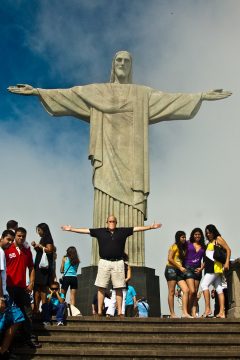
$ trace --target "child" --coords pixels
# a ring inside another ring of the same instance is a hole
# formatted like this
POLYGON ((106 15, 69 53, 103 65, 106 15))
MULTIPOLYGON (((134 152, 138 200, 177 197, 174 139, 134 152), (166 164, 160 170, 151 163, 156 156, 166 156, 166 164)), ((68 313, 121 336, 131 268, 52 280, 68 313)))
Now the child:
POLYGON ((149 304, 148 304, 146 299, 143 296, 140 300, 139 299, 137 303, 138 313, 138 317, 141 318, 148 317, 149 315, 149 304))
POLYGON ((50 294, 47 295, 47 303, 42 304, 42 310, 43 324, 46 326, 50 325, 52 315, 56 315, 56 317, 57 325, 60 326, 64 325, 64 317, 66 309, 65 297, 63 293, 60 293, 59 283, 55 281, 50 285, 50 294))

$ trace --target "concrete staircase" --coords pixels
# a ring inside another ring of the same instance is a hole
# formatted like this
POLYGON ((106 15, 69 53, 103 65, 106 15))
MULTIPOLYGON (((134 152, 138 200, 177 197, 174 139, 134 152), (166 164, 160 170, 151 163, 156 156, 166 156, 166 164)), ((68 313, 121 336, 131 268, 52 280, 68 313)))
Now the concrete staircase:
POLYGON ((15 352, 23 360, 32 359, 39 360, 47 359, 67 360, 120 359, 132 360, 159 359, 240 359, 240 320, 224 319, 173 319, 151 318, 146 319, 132 318, 103 318, 97 319, 93 317, 69 317, 66 326, 60 326, 53 325, 45 328, 39 323, 35 324, 35 330, 42 345, 41 349, 35 350, 18 347, 15 352))

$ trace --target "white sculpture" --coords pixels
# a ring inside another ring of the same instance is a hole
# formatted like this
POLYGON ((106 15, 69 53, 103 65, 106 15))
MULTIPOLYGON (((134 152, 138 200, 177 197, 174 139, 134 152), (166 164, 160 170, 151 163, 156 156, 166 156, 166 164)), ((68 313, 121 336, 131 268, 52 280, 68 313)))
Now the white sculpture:
MULTIPOLYGON (((38 96, 44 107, 53 116, 73 116, 90 123, 90 140, 89 155, 93 168, 94 208, 93 227, 105 227, 108 215, 113 214, 117 217, 119 226, 142 226, 147 216, 147 198, 149 194, 148 125, 167 120, 186 119, 192 119, 198 111, 203 100, 216 100, 223 99, 231 95, 231 92, 219 89, 202 93, 191 94, 175 93, 166 93, 141 85, 132 84, 132 58, 128 51, 119 51, 113 59, 110 83, 94 84, 79 86, 68 89, 59 89, 47 90, 33 87, 29 85, 22 84, 8 87, 9 91, 16 94, 38 96)), ((129 261, 132 265, 141 266, 145 265, 145 254, 143 233, 135 233, 134 238, 127 241, 126 250, 129 256, 129 261)), ((97 242, 93 239, 92 264, 97 265, 98 259, 97 242)))

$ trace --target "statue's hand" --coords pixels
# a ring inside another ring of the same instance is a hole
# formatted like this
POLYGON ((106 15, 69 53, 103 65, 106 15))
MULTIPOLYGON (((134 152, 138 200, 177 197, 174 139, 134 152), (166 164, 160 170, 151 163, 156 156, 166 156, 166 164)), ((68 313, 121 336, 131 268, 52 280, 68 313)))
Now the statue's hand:
POLYGON ((232 95, 232 92, 223 90, 224 89, 214 89, 216 90, 211 90, 207 92, 202 93, 202 99, 205 100, 211 101, 214 100, 218 100, 223 99, 232 95))
POLYGON ((37 95, 37 90, 30 85, 26 84, 18 84, 15 86, 9 86, 7 90, 12 93, 23 95, 37 95))

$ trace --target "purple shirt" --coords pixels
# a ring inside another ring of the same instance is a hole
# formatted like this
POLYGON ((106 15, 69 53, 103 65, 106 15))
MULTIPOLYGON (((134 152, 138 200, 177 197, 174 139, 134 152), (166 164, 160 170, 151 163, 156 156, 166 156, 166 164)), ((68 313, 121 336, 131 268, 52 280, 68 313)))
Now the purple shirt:
POLYGON ((187 241, 187 248, 186 255, 184 261, 184 265, 187 266, 185 265, 195 268, 197 268, 201 266, 201 261, 204 255, 206 249, 200 248, 197 252, 193 244, 189 241, 187 241))

